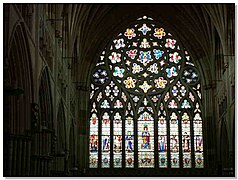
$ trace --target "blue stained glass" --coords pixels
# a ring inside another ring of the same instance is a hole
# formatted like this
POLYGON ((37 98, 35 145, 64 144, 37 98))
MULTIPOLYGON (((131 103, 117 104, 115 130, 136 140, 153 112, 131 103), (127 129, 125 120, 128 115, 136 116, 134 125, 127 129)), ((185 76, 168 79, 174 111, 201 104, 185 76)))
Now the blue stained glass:
POLYGON ((144 65, 144 66, 148 66, 146 65, 152 61, 151 57, 151 53, 150 55, 151 51, 143 52, 145 51, 140 51, 140 53, 138 61, 144 65))
POLYGON ((162 56, 164 53, 164 51, 162 51, 154 49, 153 51, 156 59, 159 59, 161 56, 162 58, 162 56))
POLYGON ((143 35, 146 35, 148 31, 152 31, 150 30, 152 29, 146 26, 148 25, 144 24, 143 25, 141 28, 137 29, 143 33, 143 35))
POLYGON ((126 71, 122 68, 119 68, 117 65, 115 68, 115 72, 114 70, 113 75, 116 77, 117 76, 121 78, 123 77, 123 73, 126 71))
POLYGON ((172 76, 177 76, 178 75, 177 70, 174 66, 170 68, 166 68, 167 76, 169 78, 174 77, 172 76))

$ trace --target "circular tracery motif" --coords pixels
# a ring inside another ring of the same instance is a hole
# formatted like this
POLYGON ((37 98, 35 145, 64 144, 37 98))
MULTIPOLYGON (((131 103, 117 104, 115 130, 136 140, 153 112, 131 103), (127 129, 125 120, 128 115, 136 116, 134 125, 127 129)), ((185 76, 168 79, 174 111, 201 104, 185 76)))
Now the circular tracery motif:
POLYGON ((168 85, 171 80, 176 78, 180 72, 180 67, 182 63, 182 59, 183 57, 179 46, 177 42, 169 32, 165 32, 165 29, 161 27, 156 27, 154 24, 142 22, 137 24, 130 28, 127 28, 124 33, 120 33, 117 37, 113 42, 109 52, 108 53, 109 64, 113 72, 113 76, 119 80, 119 82, 123 82, 124 87, 128 90, 133 90, 139 93, 146 93, 150 94, 153 92, 163 89, 168 85))
POLYGON ((108 74, 107 70, 106 70, 103 68, 98 68, 94 71, 93 76, 93 81, 98 84, 104 84, 109 78, 108 79, 108 74))
POLYGON ((185 68, 182 73, 182 79, 185 83, 190 84, 195 84, 197 83, 199 78, 197 70, 194 69, 196 68, 190 67, 186 68, 185 68))

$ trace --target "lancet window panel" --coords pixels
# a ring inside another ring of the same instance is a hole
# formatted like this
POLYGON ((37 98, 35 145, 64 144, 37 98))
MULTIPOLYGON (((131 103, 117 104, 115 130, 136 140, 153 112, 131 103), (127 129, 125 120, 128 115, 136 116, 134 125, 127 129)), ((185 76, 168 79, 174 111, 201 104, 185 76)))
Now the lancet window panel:
POLYGON ((113 38, 99 56, 96 65, 92 68, 91 80, 89 126, 89 168, 170 168, 174 169, 179 168, 204 168, 203 137, 203 121, 201 107, 202 96, 201 91, 200 76, 195 64, 188 51, 184 48, 182 43, 169 32, 163 25, 149 17, 145 16, 138 19, 113 38))

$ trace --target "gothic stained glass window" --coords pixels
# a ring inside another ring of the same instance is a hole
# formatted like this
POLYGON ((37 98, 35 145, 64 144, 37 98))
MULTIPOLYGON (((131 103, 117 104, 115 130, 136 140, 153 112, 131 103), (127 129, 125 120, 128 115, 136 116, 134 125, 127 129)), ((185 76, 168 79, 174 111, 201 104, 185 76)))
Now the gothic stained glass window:
POLYGON ((203 122, 201 108, 201 94, 199 74, 190 55, 174 36, 165 28, 151 18, 145 16, 138 19, 134 24, 126 28, 113 39, 98 58, 97 65, 92 69, 91 81, 89 131, 89 167, 92 168, 204 168, 203 140, 203 122))

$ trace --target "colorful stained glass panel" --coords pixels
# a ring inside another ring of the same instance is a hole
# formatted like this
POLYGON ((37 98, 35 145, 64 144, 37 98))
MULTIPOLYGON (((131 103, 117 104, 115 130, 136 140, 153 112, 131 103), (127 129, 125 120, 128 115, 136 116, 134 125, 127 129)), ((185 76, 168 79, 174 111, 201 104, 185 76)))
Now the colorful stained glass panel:
POLYGON ((200 135, 196 135, 194 138, 195 152, 203 152, 203 137, 200 135))
POLYGON ((120 154, 114 154, 113 159, 114 168, 121 168, 122 166, 122 155, 120 154))
POLYGON ((179 168, 179 153, 171 153, 171 168, 179 168))
POLYGON ((204 166, 203 153, 195 153, 195 168, 203 168, 204 166))
POLYGON ((138 155, 138 167, 141 168, 153 168, 154 166, 154 152, 139 152, 138 155))
POLYGON ((104 168, 109 168, 110 166, 110 154, 108 153, 102 153, 102 162, 101 167, 104 168))
POLYGON ((102 152, 110 152, 110 136, 102 136, 102 152))
POLYGON ((94 153, 96 154, 90 154, 89 157, 89 167, 92 168, 97 168, 98 166, 98 153, 94 153))
POLYGON ((159 167, 162 168, 167 168, 167 153, 159 153, 159 167))
POLYGON ((189 153, 183 153, 183 167, 186 168, 191 168, 191 154, 189 153))
POLYGON ((95 153, 98 152, 98 135, 97 134, 94 134, 90 135, 90 147, 89 145, 90 151, 91 153, 95 153))
POLYGON ((125 157, 126 156, 125 158, 126 162, 126 168, 134 168, 134 153, 126 153, 125 157))
POLYGON ((149 134, 145 133, 141 136, 138 136, 138 151, 154 151, 154 137, 149 136, 149 134))
POLYGON ((134 163, 138 161, 139 168, 153 168, 155 164, 162 168, 180 168, 180 163, 183 168, 201 168, 204 166, 203 157, 203 137, 202 114, 199 107, 202 103, 195 100, 201 100, 201 86, 198 72, 188 52, 181 48, 179 41, 174 38, 171 33, 148 17, 138 18, 137 23, 126 28, 106 47, 101 55, 97 57, 98 61, 95 67, 92 71, 91 83, 90 102, 91 106, 89 124, 90 128, 89 135, 89 168, 95 168, 99 167, 106 168, 122 168, 124 163, 125 168, 132 168, 137 167, 134 163), (187 111, 195 114, 194 118, 188 117, 187 111), (154 157, 155 150, 159 151, 154 157))
POLYGON ((134 135, 126 135, 125 140, 125 145, 126 151, 127 153, 131 153, 134 152, 134 135))

